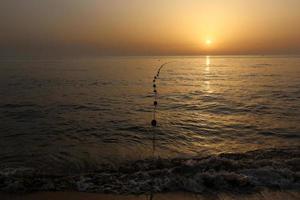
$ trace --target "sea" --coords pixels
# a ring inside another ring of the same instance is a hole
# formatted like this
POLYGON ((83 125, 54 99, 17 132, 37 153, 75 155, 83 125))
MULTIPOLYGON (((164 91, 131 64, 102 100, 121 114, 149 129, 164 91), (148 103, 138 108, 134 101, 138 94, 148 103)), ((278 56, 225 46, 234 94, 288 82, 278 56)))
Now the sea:
POLYGON ((209 190, 236 190, 263 187, 300 189, 300 56, 282 56, 176 56, 63 58, 0 58, 0 191, 8 192, 31 191, 52 191, 73 190, 87 192, 95 192, 135 194, 170 191, 186 191, 199 193, 209 190), (154 116, 157 121, 157 127, 150 126, 154 116), (155 96, 154 89, 157 90, 157 107, 154 106, 155 96), (162 65, 159 75, 155 80, 158 70, 162 65))

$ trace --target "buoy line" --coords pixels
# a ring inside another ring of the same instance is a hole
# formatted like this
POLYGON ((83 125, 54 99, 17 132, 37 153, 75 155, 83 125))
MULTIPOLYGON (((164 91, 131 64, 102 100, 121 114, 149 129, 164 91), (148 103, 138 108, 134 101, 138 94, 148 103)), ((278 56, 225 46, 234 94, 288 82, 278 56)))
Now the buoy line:
POLYGON ((151 122, 151 125, 154 127, 158 126, 157 125, 157 121, 156 116, 158 104, 158 93, 157 86, 156 82, 158 78, 159 79, 160 72, 163 68, 165 66, 171 63, 176 62, 174 61, 170 61, 172 62, 168 62, 161 65, 157 71, 156 75, 154 76, 153 83, 154 102, 153 103, 154 108, 153 111, 153 118, 151 122))
MULTIPOLYGON (((158 96, 157 81, 159 78, 160 73, 164 66, 165 66, 171 63, 176 62, 174 61, 170 61, 172 62, 167 62, 161 65, 157 71, 157 72, 153 79, 153 90, 154 96, 153 107, 154 105, 153 112, 153 117, 151 123, 151 125, 154 129, 158 125, 156 116, 157 114, 158 100, 158 96)), ((154 167, 155 159, 155 149, 156 147, 155 142, 156 140, 155 135, 156 137, 155 132, 153 128, 152 133, 153 133, 152 142, 152 153, 153 165, 154 167)), ((153 177, 151 188, 150 195, 150 200, 153 200, 154 196, 154 186, 155 188, 154 179, 153 177)))

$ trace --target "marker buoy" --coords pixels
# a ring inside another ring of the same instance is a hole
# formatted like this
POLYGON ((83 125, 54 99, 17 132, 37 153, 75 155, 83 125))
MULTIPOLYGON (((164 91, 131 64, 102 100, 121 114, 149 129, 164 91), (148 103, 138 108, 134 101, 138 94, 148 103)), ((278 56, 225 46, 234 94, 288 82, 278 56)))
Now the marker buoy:
POLYGON ((157 121, 156 120, 152 120, 151 125, 154 127, 158 126, 157 125, 157 121))

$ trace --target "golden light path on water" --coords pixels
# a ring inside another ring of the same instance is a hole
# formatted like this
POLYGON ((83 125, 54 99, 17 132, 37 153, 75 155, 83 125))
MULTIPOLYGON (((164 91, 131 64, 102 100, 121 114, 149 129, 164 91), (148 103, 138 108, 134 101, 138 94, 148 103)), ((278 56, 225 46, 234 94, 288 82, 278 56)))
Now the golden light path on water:
MULTIPOLYGON (((208 76, 209 76, 210 72, 211 59, 210 56, 206 56, 206 60, 205 75, 208 76)), ((212 92, 210 84, 210 81, 208 77, 206 82, 205 80, 206 90, 209 94, 210 93, 212 92)))

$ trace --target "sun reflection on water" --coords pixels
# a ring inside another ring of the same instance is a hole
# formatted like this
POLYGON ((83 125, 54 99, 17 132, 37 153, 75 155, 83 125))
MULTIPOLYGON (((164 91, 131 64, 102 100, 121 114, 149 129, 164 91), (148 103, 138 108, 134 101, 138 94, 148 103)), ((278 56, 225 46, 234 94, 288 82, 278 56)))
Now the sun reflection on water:
POLYGON ((206 62, 205 71, 204 76, 205 74, 205 79, 204 84, 205 82, 205 88, 206 92, 211 93, 212 93, 210 82, 210 72, 211 60, 210 56, 206 56, 206 62))
POLYGON ((210 56, 206 56, 206 71, 209 71, 209 69, 211 62, 210 56))

